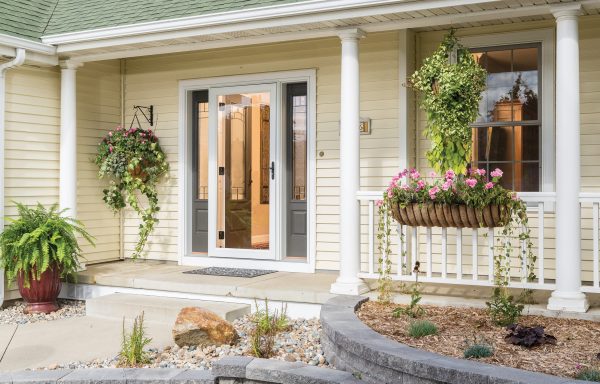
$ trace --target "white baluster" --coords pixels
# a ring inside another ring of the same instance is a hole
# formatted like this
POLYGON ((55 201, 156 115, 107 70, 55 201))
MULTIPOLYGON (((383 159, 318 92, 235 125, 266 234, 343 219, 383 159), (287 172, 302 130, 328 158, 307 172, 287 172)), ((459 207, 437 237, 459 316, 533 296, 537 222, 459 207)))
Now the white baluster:
POLYGON ((374 201, 369 199, 368 218, 368 254, 369 270, 369 274, 374 274, 374 260, 375 256, 374 247, 374 201))
POLYGON ((458 280, 462 280, 462 228, 457 228, 456 231, 456 252, 457 256, 456 263, 456 272, 457 278, 458 280))
POLYGON ((472 279, 474 280, 478 280, 478 229, 472 229, 472 279))

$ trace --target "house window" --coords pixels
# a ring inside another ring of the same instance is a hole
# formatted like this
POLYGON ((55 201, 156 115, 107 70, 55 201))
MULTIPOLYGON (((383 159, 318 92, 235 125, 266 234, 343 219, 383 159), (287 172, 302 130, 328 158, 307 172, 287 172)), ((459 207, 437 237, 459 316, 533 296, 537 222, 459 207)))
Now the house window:
POLYGON ((477 61, 487 72, 487 80, 486 89, 483 93, 479 108, 479 117, 473 125, 473 143, 472 166, 485 169, 489 172, 498 167, 505 173, 502 182, 504 187, 518 191, 527 191, 532 192, 541 190, 542 163, 541 150, 542 135, 541 92, 541 44, 527 44, 506 47, 476 49, 472 51, 477 61))

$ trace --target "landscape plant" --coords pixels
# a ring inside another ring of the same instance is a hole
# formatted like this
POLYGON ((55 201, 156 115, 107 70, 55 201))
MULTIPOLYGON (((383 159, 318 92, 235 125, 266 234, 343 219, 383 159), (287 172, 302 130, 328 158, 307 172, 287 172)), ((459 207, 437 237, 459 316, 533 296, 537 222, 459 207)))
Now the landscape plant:
POLYGON ((592 362, 592 364, 584 366, 585 365, 578 364, 576 368, 577 368, 577 372, 575 376, 576 379, 579 380, 594 382, 600 382, 600 370, 598 362, 592 362))
POLYGON ((281 332, 286 330, 289 326, 289 320, 286 314, 287 310, 286 306, 282 306, 281 311, 276 310, 270 312, 267 298, 264 303, 264 309, 259 308, 258 303, 255 303, 256 311, 251 317, 253 328, 250 334, 250 344, 251 348, 250 353, 254 356, 261 358, 268 358, 272 357, 274 353, 273 349, 276 335, 281 332))
POLYGON ((463 356, 468 359, 470 358, 477 359, 489 357, 493 355, 494 350, 491 344, 484 339, 481 338, 474 335, 472 340, 465 340, 465 348, 463 352, 463 356))
POLYGON ((411 318, 417 318, 423 316, 425 312, 424 308, 419 304, 422 298, 418 277, 420 267, 420 263, 418 260, 413 268, 413 272, 415 276, 415 284, 413 284, 411 291, 411 298, 410 303, 406 306, 400 306, 394 309, 392 313, 393 317, 400 317, 401 315, 405 315, 411 318))
POLYGON ((125 319, 123 321, 122 342, 118 365, 121 367, 136 367, 148 363, 150 360, 147 353, 144 349, 153 339, 146 337, 146 332, 144 324, 144 311, 134 319, 134 320, 131 332, 126 332, 125 319))
POLYGON ((553 336, 545 333, 544 327, 540 326, 529 327, 518 324, 511 324, 506 328, 509 332, 505 337, 505 341, 511 344, 518 345, 529 348, 546 344, 556 345, 557 339, 553 336))
POLYGON ((508 326, 517 322, 521 315, 525 305, 515 302, 514 297, 510 295, 505 287, 495 286, 491 300, 486 303, 490 317, 493 323, 498 326, 508 326))
POLYGON ((59 268, 61 278, 66 278, 77 272, 80 267, 80 260, 83 256, 78 239, 78 235, 93 245, 95 240, 86 230, 80 221, 67 216, 68 210, 59 210, 56 204, 47 208, 39 203, 34 207, 29 207, 15 202, 18 214, 16 218, 6 218, 9 224, 0 235, 0 264, 9 283, 15 280, 20 274, 23 278, 25 287, 30 287, 31 279, 39 280, 44 272, 51 268, 59 268))
POLYGON ((479 102, 486 83, 486 71, 478 64, 470 50, 461 45, 453 30, 445 36, 439 46, 433 54, 425 58, 420 68, 413 73, 409 80, 409 85, 420 93, 420 107, 427 113, 427 124, 424 134, 431 142, 431 147, 426 155, 429 162, 438 172, 448 169, 453 169, 458 173, 464 173, 471 156, 471 124, 476 120, 479 110, 479 102))
POLYGON ((408 328, 408 335, 414 338, 419 338, 430 335, 434 335, 438 333, 438 329, 436 325, 430 321, 426 320, 415 320, 410 322, 408 328))
POLYGON ((149 236, 158 221, 157 214, 159 210, 157 184, 163 175, 167 173, 169 166, 156 134, 150 129, 146 130, 134 127, 127 129, 118 126, 115 130, 111 130, 102 140, 98 146, 97 155, 94 160, 95 164, 99 167, 99 178, 109 178, 109 187, 103 190, 104 195, 103 200, 114 212, 119 212, 128 204, 138 215, 142 221, 139 227, 139 236, 132 257, 136 258, 140 257, 149 236), (140 199, 141 195, 145 197, 147 207, 140 199))

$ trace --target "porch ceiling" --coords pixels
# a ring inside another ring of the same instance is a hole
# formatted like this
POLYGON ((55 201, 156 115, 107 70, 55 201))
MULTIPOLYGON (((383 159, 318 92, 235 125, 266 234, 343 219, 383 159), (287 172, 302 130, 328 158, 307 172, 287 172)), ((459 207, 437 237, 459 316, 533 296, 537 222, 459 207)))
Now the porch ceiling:
POLYGON ((416 8, 406 6, 412 2, 387 3, 381 6, 356 9, 349 11, 338 10, 311 15, 293 16, 235 23, 195 26, 190 24, 184 28, 173 28, 164 31, 139 33, 133 32, 121 35, 79 38, 57 44, 57 50, 63 59, 71 59, 82 62, 199 50, 335 36, 340 28, 360 28, 368 32, 376 32, 409 28, 419 30, 438 30, 450 27, 462 28, 553 19, 551 12, 552 7, 582 4, 582 15, 600 15, 600 0, 513 0, 449 1, 445 2, 437 1, 421 1, 435 6, 416 8), (453 6, 438 6, 441 4, 453 4, 453 6))

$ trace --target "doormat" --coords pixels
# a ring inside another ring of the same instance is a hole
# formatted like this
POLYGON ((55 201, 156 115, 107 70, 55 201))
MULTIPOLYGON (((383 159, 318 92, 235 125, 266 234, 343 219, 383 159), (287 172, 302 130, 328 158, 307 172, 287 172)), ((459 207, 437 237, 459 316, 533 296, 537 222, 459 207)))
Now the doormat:
POLYGON ((210 275, 216 276, 237 277, 248 278, 252 278, 277 272, 272 270, 249 269, 237 268, 207 267, 204 268, 182 272, 185 274, 210 275))

